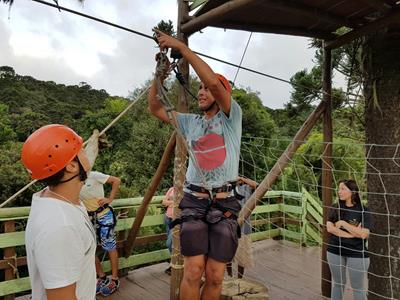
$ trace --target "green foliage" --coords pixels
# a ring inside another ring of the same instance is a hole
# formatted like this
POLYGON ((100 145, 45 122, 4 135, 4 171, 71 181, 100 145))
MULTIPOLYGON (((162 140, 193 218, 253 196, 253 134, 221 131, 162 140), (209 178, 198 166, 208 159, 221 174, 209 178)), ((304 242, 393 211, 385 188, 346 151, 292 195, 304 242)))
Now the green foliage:
MULTIPOLYGON (((140 94, 143 89, 136 89, 129 98, 111 97, 103 90, 94 90, 89 84, 82 82, 77 85, 68 86, 57 84, 51 81, 40 81, 28 76, 17 75, 11 67, 0 67, 0 136, 1 146, 0 159, 2 167, 0 173, 2 181, 2 200, 6 199, 30 180, 19 161, 20 149, 22 143, 31 132, 48 123, 61 123, 70 126, 86 139, 92 134, 93 129, 102 130, 140 94)), ((240 173, 260 182, 287 146, 290 140, 313 108, 317 93, 308 95, 306 91, 319 87, 320 70, 315 68, 309 72, 304 70, 293 76, 292 80, 301 84, 294 90, 290 104, 284 109, 271 110, 263 106, 258 94, 248 89, 234 89, 232 95, 242 108, 243 114, 243 137, 241 151, 240 173)), ((173 128, 148 114, 146 95, 107 131, 107 139, 112 146, 101 151, 93 169, 120 177, 122 181, 119 197, 139 196, 144 194, 159 163, 173 128)), ((307 182, 315 186, 319 185, 322 147, 315 141, 320 140, 320 135, 313 135, 309 142, 300 149, 306 157, 316 155, 315 161, 301 159, 301 153, 296 159, 296 164, 289 165, 277 183, 275 187, 296 191, 300 190, 299 182, 307 182)), ((362 126, 349 107, 344 106, 335 111, 334 118, 335 129, 338 133, 338 142, 353 144, 363 140, 362 126)), ((168 90, 168 97, 177 109, 180 86, 177 80, 170 79, 165 84, 168 90)), ((163 193, 172 185, 172 160, 158 192, 163 193)), ((197 100, 188 95, 189 112, 200 113, 197 100)), ((190 89, 193 94, 197 94, 199 83, 198 77, 190 77, 190 89)), ((339 160, 343 164, 337 167, 348 171, 343 176, 351 177, 352 173, 345 160, 339 160)), ((29 203, 31 190, 21 198, 20 202, 29 203)), ((337 156, 349 154, 338 149, 337 156)), ((363 153, 357 150, 355 156, 363 157, 363 153)), ((356 164, 355 169, 359 171, 363 165, 356 164)), ((362 112, 362 106, 354 108, 362 112)), ((313 131, 318 132, 318 127, 313 131)))
POLYGON ((239 89, 234 89, 231 96, 236 100, 241 107, 243 112, 242 127, 242 135, 241 158, 242 162, 239 171, 241 174, 258 181, 262 180, 265 175, 265 164, 271 163, 265 160, 265 156, 259 155, 259 151, 264 152, 269 146, 268 139, 272 138, 277 131, 275 123, 267 109, 262 105, 262 101, 257 94, 249 90, 239 89), (253 139, 255 137, 260 137, 265 138, 264 142, 260 147, 259 142, 253 139))
POLYGON ((19 141, 24 141, 32 133, 37 129, 41 127, 50 123, 50 118, 44 114, 38 112, 34 112, 29 109, 25 109, 21 114, 14 114, 10 117, 12 117, 12 123, 16 134, 19 141))
MULTIPOLYGON (((21 121, 21 116, 25 113, 29 120, 22 126, 28 126, 30 121, 33 126, 30 131, 40 127, 42 123, 46 122, 64 124, 69 126, 75 128, 86 111, 94 111, 103 107, 104 100, 110 96, 103 90, 95 90, 85 83, 78 85, 67 86, 49 81, 46 82, 37 80, 29 76, 16 75, 14 71, 11 67, 3 66, 0 69, 0 102, 9 106, 9 112, 13 115, 13 123, 15 124, 21 121)), ((19 141, 24 141, 26 134, 18 133, 19 141)), ((24 128, 19 129, 24 130, 24 128)))
POLYGON ((13 78, 15 76, 15 72, 13 68, 8 66, 0 66, 0 78, 13 78))
MULTIPOLYGON (((325 148, 323 141, 323 135, 320 133, 314 133, 308 139, 297 151, 292 163, 285 169, 280 179, 276 185, 275 189, 281 190, 299 191, 303 185, 309 192, 318 197, 320 195, 320 188, 322 185, 322 155, 325 148)), ((343 137, 333 139, 333 169, 334 183, 342 179, 355 179, 358 183, 361 190, 364 188, 364 182, 363 175, 365 172, 365 163, 364 146, 356 141, 343 137)))
MULTIPOLYGON (((153 29, 157 29, 162 32, 171 36, 175 36, 176 34, 174 30, 173 22, 171 20, 165 21, 163 20, 159 22, 153 29)), ((155 34, 154 32, 153 37, 156 38, 156 33, 155 34)))
MULTIPOLYGON (((16 142, 8 142, 0 145, 0 191, 1 189, 0 198, 0 203, 15 193, 27 183, 29 182, 29 177, 20 160, 20 155, 22 143, 16 142)), ((24 198, 19 197, 14 204, 17 205, 27 205, 31 202, 24 198)))
POLYGON ((308 71, 305 69, 298 72, 289 80, 293 85, 294 90, 291 94, 291 100, 286 106, 290 113, 296 113, 293 111, 308 111, 312 107, 312 103, 320 98, 320 92, 322 83, 321 78, 321 68, 317 66, 308 71))
POLYGON ((261 100, 257 94, 248 90, 240 89, 234 89, 232 93, 232 97, 236 100, 242 109, 243 115, 243 119, 242 123, 243 129, 243 136, 247 136, 252 137, 257 136, 261 136, 265 138, 270 138, 275 134, 276 130, 275 122, 272 118, 269 113, 263 105, 261 100))
POLYGON ((16 136, 16 135, 14 131, 11 126, 11 120, 9 119, 8 112, 9 111, 8 106, 0 103, 0 145, 8 141, 10 141, 15 140, 16 136))

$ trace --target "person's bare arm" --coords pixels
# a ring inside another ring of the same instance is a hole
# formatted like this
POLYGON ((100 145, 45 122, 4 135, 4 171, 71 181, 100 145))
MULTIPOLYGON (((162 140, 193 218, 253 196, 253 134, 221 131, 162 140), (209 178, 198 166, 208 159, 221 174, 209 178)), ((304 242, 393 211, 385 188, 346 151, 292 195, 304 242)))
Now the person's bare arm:
POLYGON ((339 229, 342 228, 346 229, 351 234, 355 237, 357 237, 362 239, 366 239, 370 236, 369 235, 370 232, 368 228, 364 228, 360 226, 362 225, 356 226, 352 225, 343 220, 339 220, 339 221, 335 223, 335 227, 339 229))
POLYGON ((339 237, 349 238, 353 238, 355 237, 351 234, 336 227, 335 226, 332 222, 328 221, 326 225, 327 231, 330 233, 339 237))
POLYGON ((248 178, 243 177, 239 177, 238 180, 243 182, 248 185, 253 189, 255 190, 257 188, 258 184, 257 182, 248 178))
POLYGON ((206 62, 205 62, 197 55, 192 51, 182 42, 172 37, 161 32, 156 30, 158 36, 158 40, 161 50, 168 48, 172 48, 178 50, 182 55, 190 64, 193 68, 200 79, 210 91, 217 103, 220 108, 225 114, 229 115, 231 106, 231 99, 230 95, 218 79, 213 71, 206 62))
POLYGON ((120 182, 121 182, 120 178, 113 176, 109 176, 108 180, 105 183, 112 184, 112 188, 110 192, 110 194, 108 198, 103 198, 98 200, 99 205, 102 206, 106 204, 110 204, 114 199, 119 190, 120 182))
POLYGON ((65 287, 52 289, 46 289, 46 293, 47 297, 48 300, 77 300, 76 295, 76 283, 75 283, 65 287))

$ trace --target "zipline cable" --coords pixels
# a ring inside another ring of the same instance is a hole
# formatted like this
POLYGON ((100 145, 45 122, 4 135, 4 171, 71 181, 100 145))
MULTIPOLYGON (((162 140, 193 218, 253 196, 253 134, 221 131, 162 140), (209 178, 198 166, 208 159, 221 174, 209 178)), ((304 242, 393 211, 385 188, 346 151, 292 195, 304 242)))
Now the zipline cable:
MULTIPOLYGON (((245 56, 251 39, 253 32, 251 32, 248 38, 243 54, 240 61, 239 66, 241 66, 245 56)), ((233 81, 233 85, 235 85, 238 74, 240 70, 240 67, 238 67, 233 81)))
POLYGON ((96 21, 101 23, 127 31, 147 38, 154 40, 154 37, 135 30, 127 28, 111 22, 106 21, 102 19, 73 10, 68 8, 44 1, 40 0, 33 0, 31 1, 35 2, 55 8, 59 10, 67 11, 67 12, 96 21))
MULTIPOLYGON (((52 7, 60 11, 65 11, 86 18, 126 31, 144 37, 154 40, 156 39, 153 36, 113 23, 93 16, 76 11, 59 5, 50 3, 42 0, 30 0, 34 2, 52 7)), ((196 54, 209 59, 238 68, 238 70, 240 69, 260 75, 268 78, 287 83, 293 86, 297 86, 306 88, 310 90, 313 90, 319 93, 325 93, 322 91, 300 85, 293 83, 288 80, 284 79, 262 72, 258 71, 217 58, 196 51, 192 51, 196 54)), ((8 203, 36 182, 36 179, 28 184, 19 191, 2 203, 0 204, 0 208, 4 207, 8 203)), ((101 132, 103 133, 109 128, 106 128, 101 132)), ((247 49, 248 44, 245 48, 247 49)), ((149 89, 147 87, 146 91, 149 89)), ((248 41, 250 41, 250 37, 248 41)))
MULTIPOLYGON (((139 31, 128 28, 102 19, 86 14, 64 7, 41 0, 30 0, 35 2, 52 7, 56 9, 65 11, 86 18, 114 27, 131 33, 136 34, 149 39, 156 40, 153 36, 143 33, 139 31)), ((262 72, 258 71, 236 64, 217 58, 196 51, 192 51, 196 54, 209 59, 228 65, 250 72, 266 77, 283 82, 296 86, 300 86, 305 88, 312 89, 304 86, 293 83, 288 80, 262 72)))

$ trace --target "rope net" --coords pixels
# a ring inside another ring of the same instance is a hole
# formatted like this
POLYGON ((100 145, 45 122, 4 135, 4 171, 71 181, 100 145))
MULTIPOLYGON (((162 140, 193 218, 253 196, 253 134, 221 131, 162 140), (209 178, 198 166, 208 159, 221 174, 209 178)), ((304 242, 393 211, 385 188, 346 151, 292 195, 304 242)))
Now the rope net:
MULTIPOLYGON (((266 286, 272 299, 321 299, 321 283, 322 245, 329 246, 329 242, 323 242, 322 235, 327 226, 323 222, 323 209, 330 210, 338 200, 337 192, 340 179, 353 179, 358 185, 363 206, 368 207, 372 221, 367 246, 361 250, 369 256, 371 262, 369 268, 364 261, 364 285, 359 289, 370 297, 374 296, 378 299, 400 299, 400 272, 399 233, 396 227, 400 214, 394 203, 398 200, 399 191, 393 190, 393 182, 400 174, 399 153, 399 145, 362 144, 348 138, 334 138, 332 163, 333 185, 331 189, 333 197, 333 206, 324 206, 321 199, 322 191, 323 152, 326 146, 322 141, 322 134, 314 133, 298 150, 273 186, 258 203, 249 220, 251 228, 251 245, 247 239, 239 243, 239 249, 233 264, 233 278, 238 276, 238 261, 244 268, 244 279, 260 282, 266 286), (374 180, 375 187, 367 186, 367 180, 374 180), (384 172, 381 166, 384 163, 389 166, 384 172), (247 251, 250 244, 251 251, 247 251)), ((287 139, 270 139, 255 137, 243 137, 241 146, 240 175, 259 182, 265 177, 291 141, 287 139)), ((346 268, 341 276, 347 275, 347 282, 344 288, 345 299, 359 290, 347 272, 360 270, 344 261, 337 265, 346 268)), ((226 279, 230 278, 226 273, 226 279)))

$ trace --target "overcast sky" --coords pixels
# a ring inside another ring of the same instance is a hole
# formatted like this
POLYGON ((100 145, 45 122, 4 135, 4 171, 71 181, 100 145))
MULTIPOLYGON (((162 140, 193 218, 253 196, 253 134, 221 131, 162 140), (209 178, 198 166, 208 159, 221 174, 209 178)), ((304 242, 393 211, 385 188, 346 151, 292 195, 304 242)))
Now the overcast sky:
MULTIPOLYGON (((29 75, 42 80, 51 80, 58 83, 75 84, 84 81, 98 89, 104 89, 112 95, 126 96, 137 87, 141 86, 151 77, 155 66, 154 55, 157 50, 153 41, 106 25, 26 0, 15 0, 10 12, 7 5, 0 4, 0 65, 11 65, 18 74, 29 75)), ((314 50, 308 48, 309 39, 304 38, 254 33, 242 65, 246 67, 287 79, 299 70, 312 67, 313 63, 314 50)), ((151 29, 161 20, 171 19, 176 24, 177 12, 177 0, 154 0, 150 1, 128 0, 86 0, 83 6, 74 0, 59 0, 59 4, 150 35, 151 29)), ((238 64, 243 53, 249 34, 247 32, 208 28, 191 36, 189 41, 191 49, 238 64)), ((241 70, 236 81, 237 86, 247 87, 259 92, 265 106, 279 108, 289 101, 291 87, 287 84, 241 70)), ((224 74, 231 80, 235 78, 236 68, 205 59, 215 71, 224 74)))

